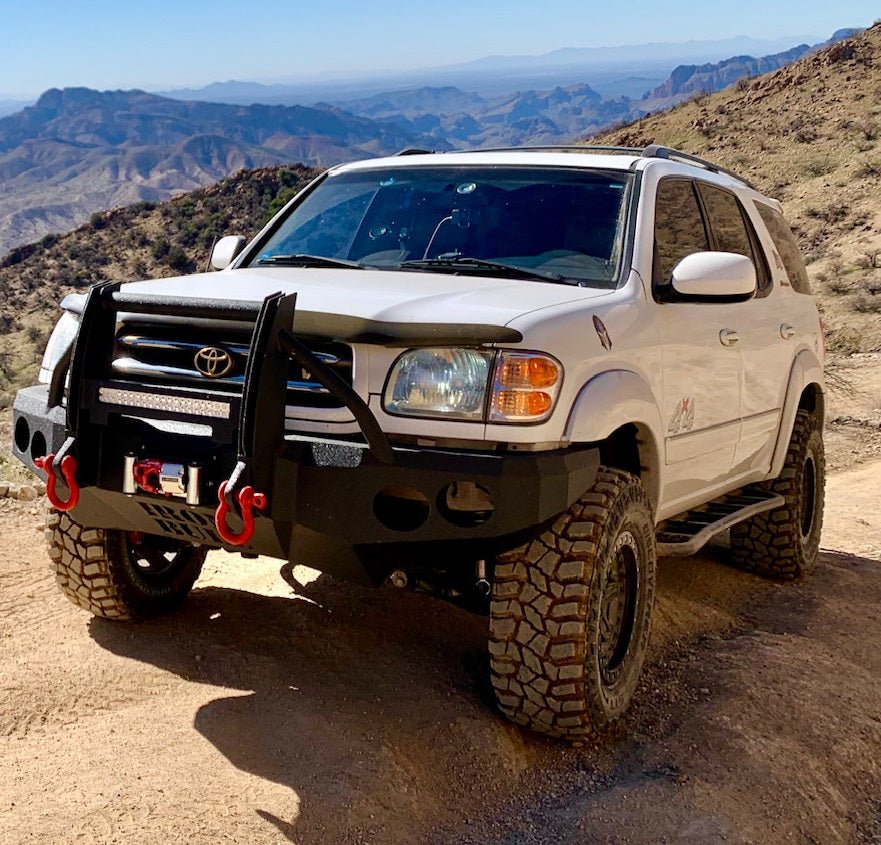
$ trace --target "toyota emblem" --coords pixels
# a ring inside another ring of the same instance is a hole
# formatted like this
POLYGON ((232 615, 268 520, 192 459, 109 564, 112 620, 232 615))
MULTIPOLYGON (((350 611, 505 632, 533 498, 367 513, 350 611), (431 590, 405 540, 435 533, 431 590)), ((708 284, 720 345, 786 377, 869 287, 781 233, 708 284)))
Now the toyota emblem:
POLYGON ((216 347, 204 347, 197 352, 194 358, 195 367, 204 376, 208 378, 221 378, 231 371, 234 363, 231 354, 224 349, 216 347))

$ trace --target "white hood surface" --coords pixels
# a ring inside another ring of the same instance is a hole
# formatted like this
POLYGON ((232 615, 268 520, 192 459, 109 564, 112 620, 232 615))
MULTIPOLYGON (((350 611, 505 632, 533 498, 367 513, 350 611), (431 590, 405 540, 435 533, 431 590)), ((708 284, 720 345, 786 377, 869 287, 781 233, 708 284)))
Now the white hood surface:
POLYGON ((297 293, 297 310, 328 315, 339 315, 380 322, 404 324, 477 324, 502 326, 533 311, 571 302, 581 302, 610 294, 609 290, 527 280, 515 280, 421 272, 354 270, 330 268, 245 268, 219 272, 125 284, 122 289, 125 293, 243 301, 259 301, 276 292, 297 293))

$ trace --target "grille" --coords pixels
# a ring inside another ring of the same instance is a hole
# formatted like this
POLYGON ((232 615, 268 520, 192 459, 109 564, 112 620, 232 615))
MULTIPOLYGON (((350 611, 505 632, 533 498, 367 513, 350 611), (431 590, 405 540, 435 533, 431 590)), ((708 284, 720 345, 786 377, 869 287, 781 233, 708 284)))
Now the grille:
MULTIPOLYGON (((241 330, 126 323, 117 333, 114 356, 111 367, 115 378, 143 384, 160 385, 164 384, 208 388, 238 394, 242 393, 249 350, 250 330, 241 330), (227 352, 231 360, 227 369, 225 359, 217 369, 225 374, 214 378, 206 377, 196 366, 196 355, 205 348, 227 352)), ((297 363, 291 361, 287 388, 287 405, 312 408, 339 408, 342 404, 297 363)), ((331 368, 348 384, 352 384, 353 361, 351 348, 345 344, 328 341, 310 341, 306 345, 318 359, 331 368)))

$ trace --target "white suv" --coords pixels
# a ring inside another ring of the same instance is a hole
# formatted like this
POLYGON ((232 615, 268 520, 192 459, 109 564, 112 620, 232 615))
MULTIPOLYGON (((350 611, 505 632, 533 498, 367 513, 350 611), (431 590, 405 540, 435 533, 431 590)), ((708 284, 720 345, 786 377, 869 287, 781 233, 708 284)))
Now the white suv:
POLYGON ((47 347, 39 385, 19 392, 15 405, 15 451, 26 464, 46 472, 50 498, 49 552, 63 589, 74 602, 100 616, 129 619, 166 610, 186 597, 210 547, 274 556, 345 577, 428 590, 489 614, 492 682, 502 711, 523 726, 571 739, 584 737, 623 713, 636 687, 649 639, 657 555, 693 553, 715 534, 730 528, 732 556, 739 565, 773 577, 797 578, 817 560, 824 492, 822 336, 803 264, 779 206, 732 173, 671 149, 575 148, 436 154, 418 152, 332 168, 287 205, 250 244, 234 236, 219 241, 211 259, 217 273, 129 284, 105 284, 63 301, 64 314, 47 347))

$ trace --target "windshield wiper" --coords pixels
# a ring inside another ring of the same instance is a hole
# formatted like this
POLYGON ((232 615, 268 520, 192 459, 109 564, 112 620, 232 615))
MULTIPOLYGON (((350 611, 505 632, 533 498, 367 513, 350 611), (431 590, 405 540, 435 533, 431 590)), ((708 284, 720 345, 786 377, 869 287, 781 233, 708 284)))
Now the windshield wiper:
POLYGON ((351 260, 308 254, 298 253, 296 254, 288 254, 268 255, 259 258, 256 263, 262 266, 294 266, 316 268, 336 268, 365 269, 365 265, 351 260))
POLYGON ((548 281, 573 285, 579 285, 579 281, 554 273, 549 273, 495 261, 464 256, 454 256, 407 260, 400 263, 400 268, 433 270, 457 272, 480 271, 484 270, 489 271, 494 275, 501 275, 507 278, 517 278, 533 280, 548 281))

